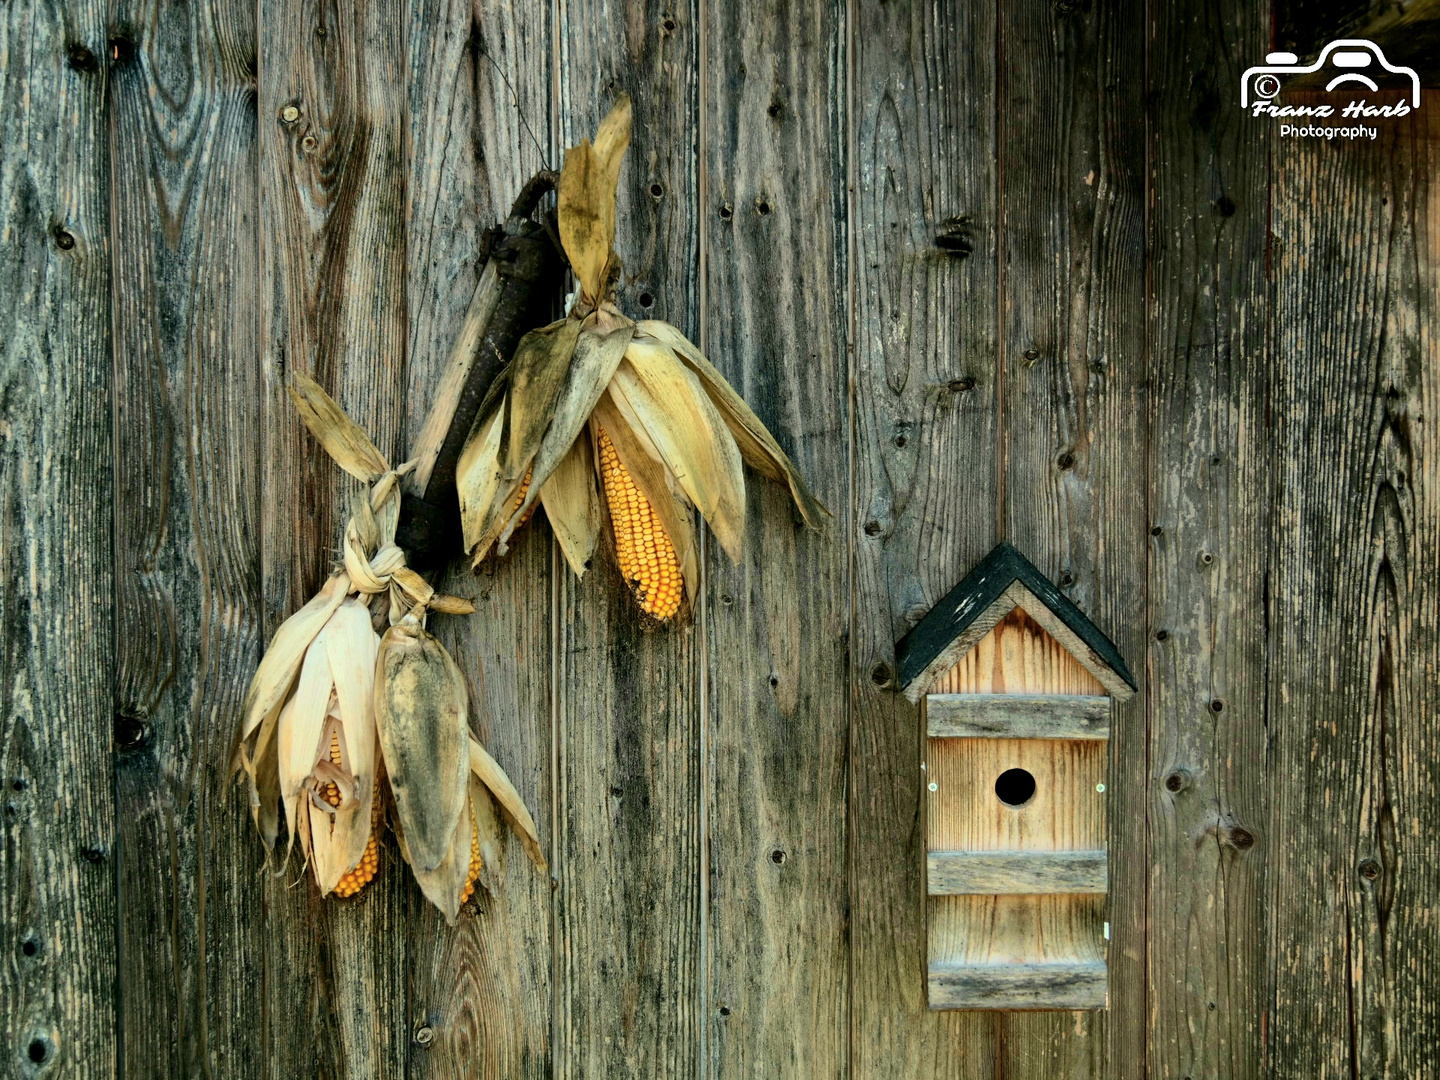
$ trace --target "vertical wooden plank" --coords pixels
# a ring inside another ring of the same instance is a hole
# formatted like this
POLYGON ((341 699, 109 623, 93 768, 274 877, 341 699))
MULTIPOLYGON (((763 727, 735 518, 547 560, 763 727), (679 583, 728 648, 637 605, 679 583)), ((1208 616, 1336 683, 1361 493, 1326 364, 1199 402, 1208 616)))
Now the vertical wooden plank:
POLYGON ((1434 990, 1440 869, 1434 793, 1440 754, 1434 733, 1437 630, 1437 490, 1440 462, 1433 426, 1440 409, 1440 356, 1436 344, 1436 121, 1422 113, 1379 123, 1377 140, 1279 140, 1272 197, 1276 448, 1280 472, 1274 520, 1273 665, 1269 712, 1277 784, 1272 805, 1270 903, 1273 979, 1270 1062, 1277 1075, 1395 1077, 1426 1074, 1439 1028, 1434 990))
POLYGON ((736 567, 713 541, 709 546, 706 804, 708 849, 706 1071, 711 1078, 845 1076, 848 1072, 847 759, 848 493, 846 94, 848 35, 844 2, 712 4, 705 11, 703 205, 705 292, 704 349, 775 433, 837 518, 823 537, 803 528, 786 490, 748 472, 746 559, 736 567))
POLYGON ((1269 42, 1269 12, 1255 4, 1191 0, 1151 6, 1152 177, 1149 312, 1151 399, 1150 473, 1149 742, 1148 1059, 1152 1076, 1258 1077, 1262 1070, 1267 794, 1273 787, 1267 765, 1265 681, 1267 544, 1272 470, 1267 417, 1267 125, 1242 113, 1236 96, 1243 68, 1264 56, 1269 42))
MULTIPOLYGON (((349 494, 360 486, 340 472, 302 428, 284 388, 289 367, 308 369, 395 462, 400 461, 405 345, 403 86, 404 8, 396 0, 332 5, 262 0, 259 126, 262 240, 264 401, 263 551, 266 633, 316 591, 338 550, 349 494)), ((292 884, 300 869, 266 883, 266 1064, 274 1075, 400 1075, 409 1038, 405 1006, 405 898, 413 888, 391 838, 382 850, 380 875, 353 903, 321 902, 312 883, 292 884)))
MULTIPOLYGON (((1141 656, 1144 637, 1145 491, 1137 479, 1145 461, 1144 238, 1144 23, 1141 9, 1119 3, 1059 4, 1036 1, 1002 7, 1001 137, 1004 216, 1002 258, 1005 525, 1008 538, 1068 594, 1129 657, 1141 656)), ((1108 1013, 1083 1015, 1029 1014, 1005 1018, 1003 1051, 1006 1076, 1141 1076, 1144 1068, 1145 801, 1146 777, 1143 693, 1117 709, 1111 741, 1110 815, 1111 885, 1109 901, 1111 1006, 1108 1013)))
POLYGON ((227 770, 234 724, 260 643, 259 457, 260 403, 256 157, 255 14, 252 6, 221 1, 190 6, 145 2, 119 5, 113 20, 134 51, 112 67, 110 82, 114 275, 113 311, 116 502, 116 724, 121 973, 119 990, 125 1076, 259 1074, 263 1061, 262 1032, 252 1020, 251 990, 264 977, 260 894, 251 886, 260 863, 258 844, 227 770))
POLYGON ((114 822, 110 721, 113 651, 110 290, 108 155, 104 122, 107 38, 103 4, 7 4, 0 20, 0 248, 5 254, 0 283, 0 325, 7 327, 0 353, 0 531, 0 623, 5 629, 0 664, 0 775, 3 779, 0 855, 0 924, 7 928, 0 978, 1 1060, 8 1075, 79 1077, 112 1074, 117 1065, 114 822))
MULTIPOLYGON (((420 430, 474 291, 482 230, 504 218, 519 188, 540 167, 550 145, 552 61, 551 6, 538 0, 512 4, 488 0, 411 0, 408 13, 409 177, 406 296, 409 315, 406 450, 420 430)), ((411 1031, 429 1027, 430 1038, 412 1049, 407 1074, 412 1077, 549 1077, 551 996, 550 878, 535 872, 518 843, 511 843, 504 886, 499 896, 481 895, 453 930, 416 889, 408 892, 408 1006, 411 1031)), ((470 617, 431 617, 431 628, 451 650, 469 683, 476 730, 513 780, 536 818, 542 843, 549 847, 551 798, 551 543, 540 521, 509 558, 477 578, 462 561, 440 583, 446 591, 475 598, 479 611, 470 617)))
MULTIPOLYGON (((562 1077, 629 1076, 693 1077, 699 1063, 700 895, 699 633, 695 625, 648 633, 619 578, 610 550, 602 550, 582 582, 561 571, 556 662, 559 756, 556 832, 556 1073, 562 1077)), ((560 130, 562 146, 591 136, 619 91, 629 92, 634 104, 635 131, 619 182, 617 248, 624 265, 619 304, 632 316, 665 318, 693 335, 697 325, 696 4, 643 0, 564 0, 559 4, 560 130)))
POLYGON ((932 1013, 926 1008, 922 735, 918 711, 892 690, 894 642, 995 544, 998 371, 996 360, 997 227, 995 8, 984 4, 851 4, 854 108, 850 153, 853 194, 853 484, 850 529, 854 571, 851 627, 850 870, 852 933, 851 1074, 857 1078, 992 1076, 995 1066, 989 1014, 932 1013))

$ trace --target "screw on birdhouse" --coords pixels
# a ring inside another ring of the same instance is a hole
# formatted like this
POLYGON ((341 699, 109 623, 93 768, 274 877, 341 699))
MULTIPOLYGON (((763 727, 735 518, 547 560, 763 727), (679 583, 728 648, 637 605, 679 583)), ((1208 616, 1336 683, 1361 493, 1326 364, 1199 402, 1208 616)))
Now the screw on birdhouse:
POLYGON ((930 792, 934 792, 938 791, 938 784, 932 781, 927 785, 930 792))
POLYGON ((1214 554, 1208 551, 1206 551, 1201 553, 1200 558, 1200 562, 1205 565, 1209 565, 1213 563, 1214 559, 1214 554))
POLYGON ((307 152, 313 152, 316 148, 318 144, 314 136, 306 135, 302 140, 301 144, 303 149, 307 152))
POLYGON ((291 124, 297 122, 300 116, 300 111, 297 106, 293 104, 289 104, 284 107, 281 112, 281 118, 284 123, 291 124))
POLYGON ((75 238, 71 233, 62 228, 57 228, 55 235, 55 241, 57 248, 63 251, 67 251, 72 250, 75 246, 75 238))
POLYGON ((1104 793, 1106 789, 1105 783, 1096 783, 1095 790, 1099 793, 1104 793))
POLYGON ((427 1026, 422 1026, 415 1032, 414 1039, 417 1044, 423 1046, 428 1046, 433 1042, 435 1033, 431 1027, 427 1026))
POLYGON ((1026 362, 1026 366, 1030 366, 1039 360, 1040 354, 1038 350, 1034 348, 1030 348, 1025 351, 1023 355, 1026 362))

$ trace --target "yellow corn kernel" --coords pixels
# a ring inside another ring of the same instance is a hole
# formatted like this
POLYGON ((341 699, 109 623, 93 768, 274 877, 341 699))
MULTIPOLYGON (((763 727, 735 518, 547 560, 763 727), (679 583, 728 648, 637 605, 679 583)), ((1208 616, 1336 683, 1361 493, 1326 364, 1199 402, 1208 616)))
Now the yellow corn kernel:
POLYGON ((460 901, 462 905, 473 895, 480 871, 483 865, 478 834, 478 825, 474 820, 472 811, 472 838, 469 869, 464 887, 461 894, 460 901))
MULTIPOLYGON (((514 501, 510 509, 512 515, 517 511, 523 503, 528 491, 533 474, 533 465, 527 472, 525 478, 517 489, 514 501)), ((516 532, 527 523, 533 515, 535 508, 539 504, 538 500, 529 507, 525 514, 515 525, 516 532)))
MULTIPOLYGON (((336 782, 328 782, 319 789, 319 796, 332 807, 339 807, 341 800, 340 792, 336 782)), ((329 750, 330 762, 338 767, 341 763, 341 752, 338 729, 332 732, 332 741, 329 750)))
MULTIPOLYGON (((334 888, 335 895, 344 898, 354 896, 375 877, 379 866, 379 843, 382 829, 383 807, 379 781, 377 777, 372 806, 372 829, 367 845, 359 863, 344 874, 334 888)), ((332 746, 332 757, 339 752, 332 746)))
POLYGON ((630 586, 643 610, 661 620, 673 618, 679 611, 684 595, 683 577, 673 544, 654 509, 621 461, 608 434, 599 427, 598 436, 601 476, 614 532, 618 563, 623 577, 630 586))

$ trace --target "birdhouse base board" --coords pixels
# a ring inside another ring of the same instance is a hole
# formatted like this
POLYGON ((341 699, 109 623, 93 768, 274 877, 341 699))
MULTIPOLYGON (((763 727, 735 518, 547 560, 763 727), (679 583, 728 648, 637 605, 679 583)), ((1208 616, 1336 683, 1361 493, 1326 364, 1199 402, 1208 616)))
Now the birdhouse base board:
POLYGON ((930 1009, 1077 1010, 1101 1009, 1107 1006, 1107 971, 1104 962, 1058 963, 932 966, 927 976, 930 1009))

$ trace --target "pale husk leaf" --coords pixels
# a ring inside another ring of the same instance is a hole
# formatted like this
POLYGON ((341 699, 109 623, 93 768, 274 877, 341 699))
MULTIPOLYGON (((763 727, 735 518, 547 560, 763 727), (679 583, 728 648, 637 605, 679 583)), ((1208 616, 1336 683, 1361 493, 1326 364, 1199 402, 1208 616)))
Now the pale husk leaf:
POLYGON ((657 514, 677 554, 688 599, 693 601, 698 585, 698 542, 691 509, 684 501, 683 489, 673 486, 662 461, 631 413, 627 417, 628 402, 623 407, 616 395, 608 394, 597 404, 593 419, 606 430, 621 461, 657 514))
POLYGON ((360 863, 368 843, 372 822, 371 814, 372 798, 366 798, 362 804, 354 803, 349 808, 326 813, 300 800, 307 808, 310 842, 310 860, 322 896, 330 895, 345 873, 360 863), (359 854, 351 855, 357 849, 359 854))
POLYGON ((282 624, 272 639, 250 683, 242 709, 243 722, 240 737, 242 741, 250 736, 264 718, 288 693, 309 646, 350 591, 350 579, 344 572, 333 575, 312 599, 282 624))
POLYGON ((273 854, 279 832, 279 804, 278 756, 273 735, 283 709, 283 703, 277 702, 261 725, 253 759, 241 744, 240 754, 247 776, 252 816, 267 852, 267 857, 273 854))
POLYGON ((466 691, 460 671, 440 642, 422 628, 412 614, 385 632, 378 653, 375 697, 377 726, 398 818, 404 827, 417 870, 434 870, 443 861, 466 802, 466 691))
POLYGON ((670 347, 681 360, 694 372, 729 427, 746 462, 767 477, 788 487, 805 522, 812 529, 821 530, 832 515, 812 494, 798 470, 751 408, 706 357, 674 326, 659 320, 644 320, 637 323, 636 332, 670 347))
POLYGON ((555 469, 573 445, 598 401, 604 393, 633 335, 633 325, 626 320, 611 331, 582 333, 577 342, 566 383, 555 404, 550 424, 530 466, 530 485, 520 506, 512 512, 497 542, 497 554, 505 555, 508 538, 525 516, 555 469))
POLYGON ((570 566, 577 576, 583 577, 600 535, 603 518, 596 486, 590 439, 583 435, 574 441, 570 450, 545 484, 541 492, 541 500, 553 532, 570 566))
POLYGON ((471 809, 478 836, 482 863, 478 881, 492 895, 496 895, 506 873, 506 855, 505 832, 501 824, 493 798, 489 791, 472 771, 470 782, 471 809))
POLYGON ((276 731, 279 778, 281 795, 287 802, 301 792, 305 781, 312 773, 321 751, 321 739, 330 705, 333 683, 328 657, 328 625, 316 638, 307 652, 294 693, 282 715, 276 731))
POLYGON ((488 518, 500 480, 500 455, 506 403, 503 397, 489 417, 473 427, 461 453, 456 470, 457 493, 460 507, 464 550, 471 553, 490 524, 488 518))
POLYGON ((500 811, 520 838, 528 855, 537 868, 543 871, 548 868, 533 819, 524 802, 504 771, 478 740, 470 736, 469 767, 475 775, 495 797, 500 811))
POLYGON ((522 480, 545 435, 557 403, 566 385, 581 329, 580 321, 566 318, 526 334, 520 341, 508 370, 510 389, 506 397, 507 411, 501 461, 501 487, 510 486, 502 495, 507 497, 522 480))
POLYGON ((632 114, 629 96, 622 93, 598 130, 594 145, 586 140, 566 151, 558 191, 558 222, 561 241, 585 297, 594 305, 604 298, 602 293, 608 277, 615 239, 615 205, 619 171, 629 142, 632 114))
POLYGON ((612 393, 622 394, 671 473, 710 526, 732 561, 738 562, 743 549, 745 522, 745 496, 743 460, 729 429, 694 374, 682 364, 668 347, 647 342, 633 341, 613 380, 612 393))
POLYGON ((390 469, 386 460, 363 431, 306 371, 293 369, 288 390, 304 423, 334 461, 347 472, 366 483, 373 483, 390 469))
POLYGON ((400 851, 426 898, 440 910, 448 925, 455 926, 460 908, 460 898, 469 869, 472 824, 469 808, 469 787, 467 783, 459 817, 443 857, 434 867, 426 868, 416 860, 411 838, 402 824, 395 823, 395 830, 400 851))
POLYGON ((373 628, 368 607, 355 597, 342 603, 326 629, 328 641, 327 652, 342 724, 342 735, 355 796, 354 809, 342 811, 347 815, 358 814, 361 826, 342 830, 337 826, 338 860, 343 861, 340 875, 360 861, 367 843, 377 764, 377 736, 374 709, 374 685, 379 639, 373 628))

